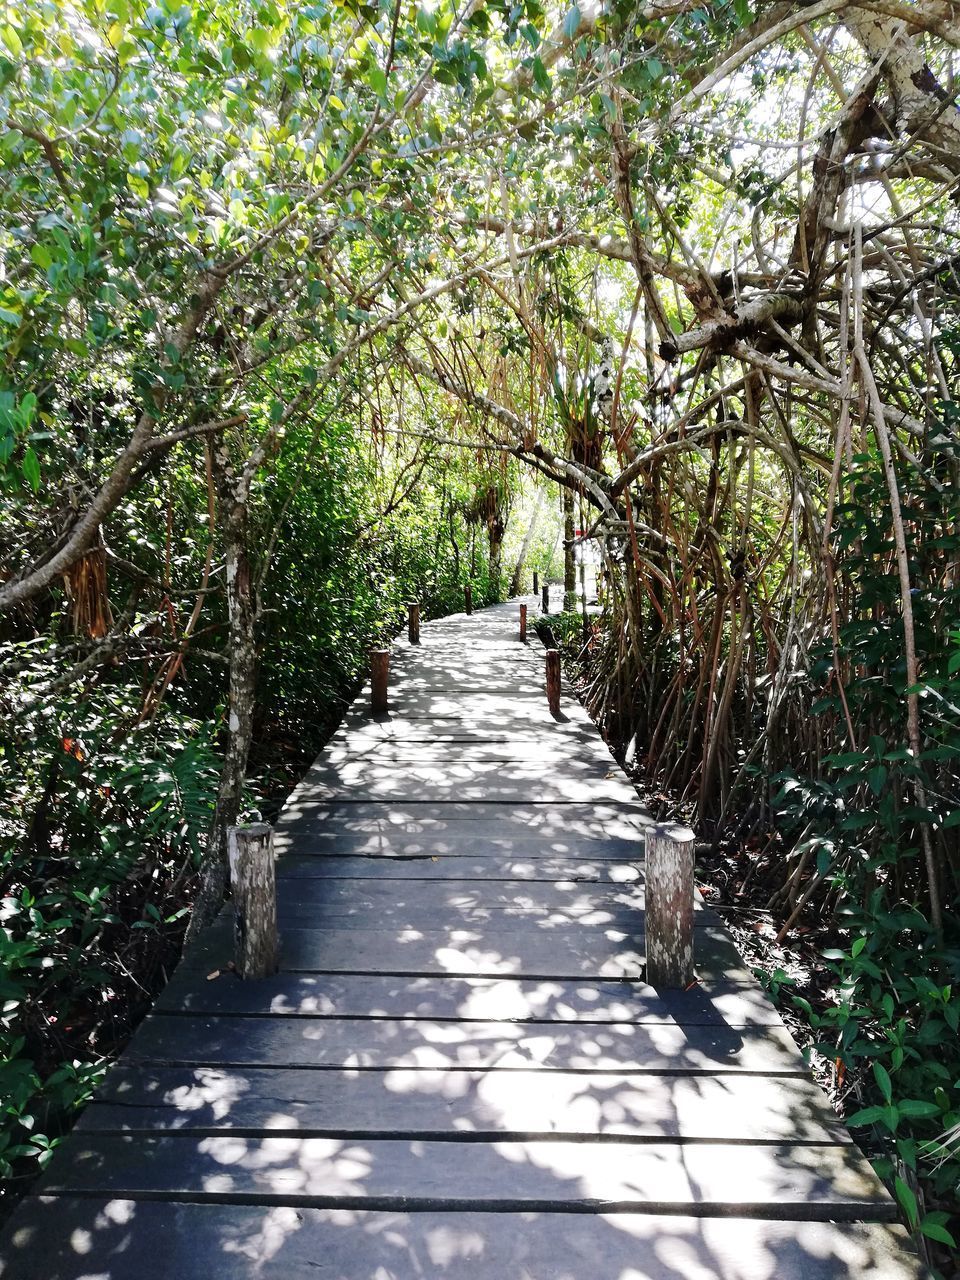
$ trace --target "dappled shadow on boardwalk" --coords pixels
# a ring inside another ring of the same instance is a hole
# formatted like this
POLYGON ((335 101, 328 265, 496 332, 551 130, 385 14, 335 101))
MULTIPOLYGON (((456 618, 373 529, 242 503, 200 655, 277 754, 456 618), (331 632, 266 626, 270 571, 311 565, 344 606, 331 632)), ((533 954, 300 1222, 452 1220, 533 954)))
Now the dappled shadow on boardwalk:
POLYGON ((325 1210, 288 1206, 165 1204, 119 1200, 62 1200, 48 1206, 57 1223, 54 1237, 37 1225, 15 1230, 0 1274, 7 1280, 168 1280, 199 1275, 209 1280, 389 1280, 659 1280, 843 1280, 868 1276, 884 1280, 911 1280, 921 1274, 906 1254, 890 1254, 901 1239, 883 1228, 807 1223, 798 1231, 794 1224, 733 1218, 703 1219, 623 1214, 545 1214, 413 1213, 342 1208, 325 1210))

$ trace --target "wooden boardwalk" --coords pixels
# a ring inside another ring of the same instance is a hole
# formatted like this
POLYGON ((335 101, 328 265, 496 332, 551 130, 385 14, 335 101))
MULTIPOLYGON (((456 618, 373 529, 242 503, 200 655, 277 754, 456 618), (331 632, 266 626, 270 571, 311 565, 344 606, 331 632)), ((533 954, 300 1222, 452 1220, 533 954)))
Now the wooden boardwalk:
POLYGON ((361 697, 287 806, 278 830, 281 973, 249 984, 222 971, 233 953, 228 919, 216 925, 186 959, 43 1178, 6 1226, 0 1245, 3 1280, 422 1280, 813 1280, 918 1278, 893 1203, 809 1076, 798 1050, 713 912, 697 905, 698 987, 660 994, 643 983, 643 833, 650 820, 582 709, 566 692, 559 721, 546 710, 541 646, 518 643, 516 603, 424 625, 422 646, 394 645, 390 714, 374 721, 361 697))

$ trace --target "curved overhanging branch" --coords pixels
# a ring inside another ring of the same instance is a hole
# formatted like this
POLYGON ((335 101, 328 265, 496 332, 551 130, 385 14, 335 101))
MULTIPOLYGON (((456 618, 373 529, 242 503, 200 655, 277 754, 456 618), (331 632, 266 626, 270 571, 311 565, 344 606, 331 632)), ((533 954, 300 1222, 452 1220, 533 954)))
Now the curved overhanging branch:
POLYGON ((697 328, 663 340, 659 348, 659 355, 670 363, 683 354, 709 347, 725 348, 743 338, 755 335, 773 320, 785 326, 792 326, 801 322, 805 313, 804 300, 796 293, 783 292, 764 294, 734 305, 721 316, 707 321, 697 328))
POLYGON ((508 429, 514 441, 509 450, 519 459, 542 464, 550 470, 557 481, 584 493, 602 513, 612 519, 619 519, 619 513, 607 492, 605 479, 591 470, 561 457, 539 443, 525 444, 531 433, 517 414, 481 392, 469 387, 449 373, 409 353, 404 353, 404 362, 411 371, 432 381, 465 404, 473 406, 508 429))
POLYGON ((897 130, 930 149, 938 163, 956 176, 960 174, 960 115, 953 98, 937 80, 925 58, 922 46, 904 30, 903 23, 857 7, 851 7, 844 12, 844 24, 870 57, 876 61, 892 96, 897 130))

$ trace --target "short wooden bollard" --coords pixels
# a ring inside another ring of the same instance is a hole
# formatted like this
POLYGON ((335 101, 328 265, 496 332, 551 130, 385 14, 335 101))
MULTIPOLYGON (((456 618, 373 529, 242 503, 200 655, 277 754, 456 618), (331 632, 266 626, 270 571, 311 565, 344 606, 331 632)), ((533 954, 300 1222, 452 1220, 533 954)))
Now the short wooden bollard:
POLYGON ((542 613, 549 613, 549 584, 545 584, 542 589, 542 613))
POLYGON ((539 576, 538 571, 533 571, 533 593, 535 596, 539 594, 539 576))
POLYGON ((388 708, 389 649, 370 650, 369 656, 371 675, 371 708, 374 714, 385 713, 388 708))
POLYGON ((409 643, 415 645, 420 643, 420 605, 416 602, 409 602, 407 607, 408 609, 408 635, 409 643))
POLYGON ((272 827, 266 823, 240 827, 232 826, 227 828, 227 851, 235 920, 235 962, 238 973, 243 979, 264 977, 276 973, 278 947, 276 889, 272 827))
POLYGON ((656 825, 646 838, 645 891, 646 980, 651 985, 667 988, 686 988, 694 979, 694 832, 685 826, 668 823, 656 825))
POLYGON ((559 715, 560 709, 561 675, 561 665, 559 649, 547 649, 546 654, 546 685, 548 705, 551 714, 555 716, 559 715))
POLYGON ((471 615, 473 610, 472 587, 470 584, 466 584, 464 589, 465 605, 465 612, 467 615, 471 615))
POLYGON ((527 606, 524 602, 519 604, 519 637, 521 642, 526 642, 527 634, 527 606))

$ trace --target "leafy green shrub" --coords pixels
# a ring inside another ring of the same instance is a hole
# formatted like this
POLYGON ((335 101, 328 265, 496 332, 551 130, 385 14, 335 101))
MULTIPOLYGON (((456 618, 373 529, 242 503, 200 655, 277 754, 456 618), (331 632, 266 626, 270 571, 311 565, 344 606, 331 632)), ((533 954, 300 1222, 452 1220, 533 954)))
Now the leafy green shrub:
POLYGON ((940 1136, 960 1121, 960 932, 955 911, 957 846, 960 817, 960 591, 948 566, 960 547, 946 496, 925 488, 920 477, 904 496, 904 514, 911 530, 910 548, 924 741, 919 761, 905 744, 907 687, 896 575, 889 572, 893 547, 884 509, 883 477, 875 459, 863 454, 852 477, 851 499, 838 510, 838 543, 845 572, 858 583, 857 609, 839 629, 837 655, 828 643, 815 654, 810 678, 823 689, 813 708, 838 739, 845 712, 832 675, 838 665, 849 674, 842 689, 859 741, 824 757, 816 777, 784 772, 775 802, 782 828, 796 840, 803 831, 815 856, 815 876, 836 898, 837 945, 824 952, 835 980, 820 1008, 794 995, 814 1031, 816 1047, 836 1067, 863 1102, 848 1119, 852 1127, 872 1136, 878 1170, 893 1186, 908 1222, 930 1239, 952 1246, 957 1232, 949 1217, 960 1182, 960 1153, 939 1147, 940 1136), (945 929, 941 935, 932 925, 923 844, 928 838, 938 870, 935 893, 944 899, 945 929), (919 805, 914 783, 920 778, 927 805, 919 805))
MULTIPOLYGON (((86 1101, 104 1063, 148 1004, 175 958, 185 920, 188 887, 200 857, 216 788, 218 766, 209 727, 169 707, 155 724, 137 723, 141 696, 136 688, 103 685, 89 701, 25 696, 18 713, 6 718, 0 746, 0 781, 7 802, 0 829, 2 890, 0 944, 0 1118, 0 1176, 30 1175, 45 1160, 77 1108, 86 1101)), ((40 691, 51 669, 35 657, 26 684, 40 691)))

